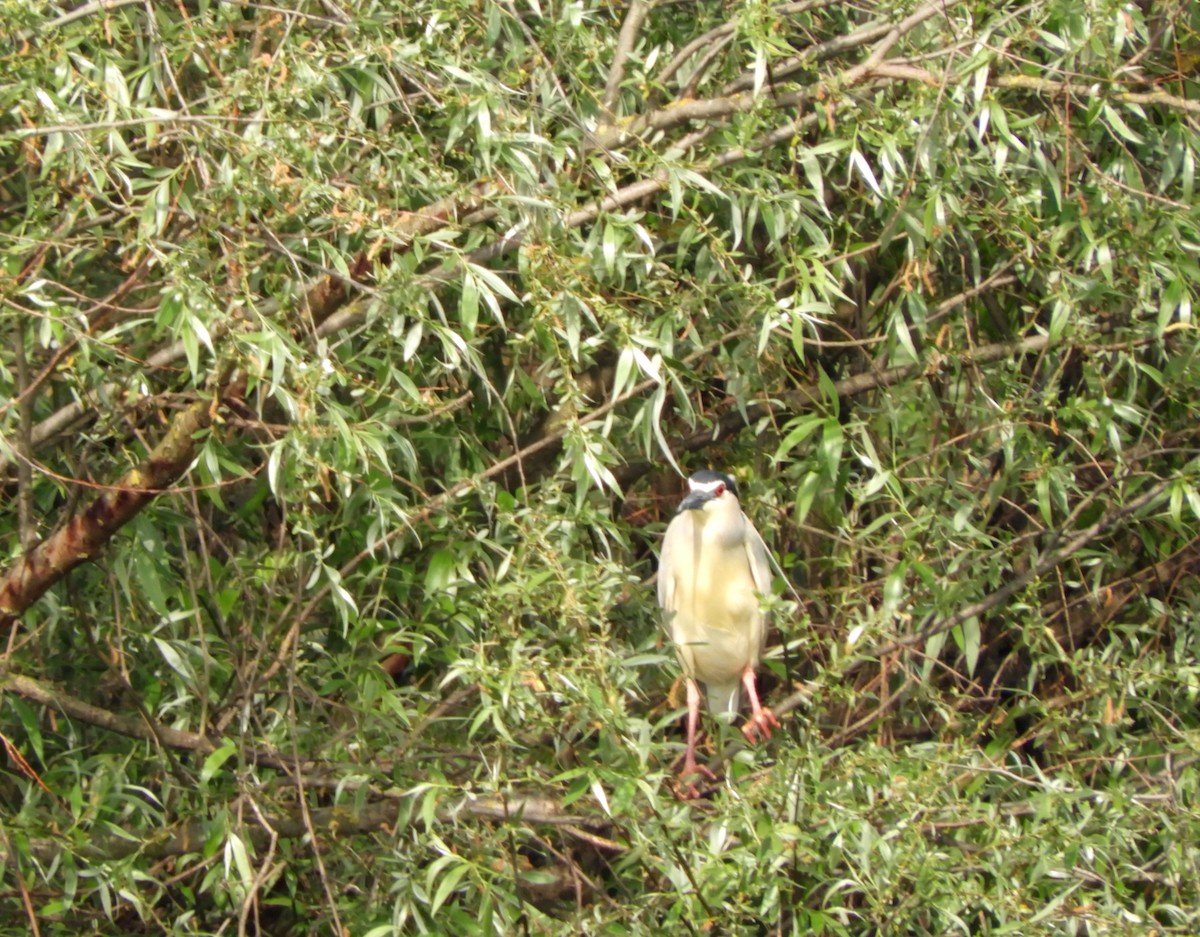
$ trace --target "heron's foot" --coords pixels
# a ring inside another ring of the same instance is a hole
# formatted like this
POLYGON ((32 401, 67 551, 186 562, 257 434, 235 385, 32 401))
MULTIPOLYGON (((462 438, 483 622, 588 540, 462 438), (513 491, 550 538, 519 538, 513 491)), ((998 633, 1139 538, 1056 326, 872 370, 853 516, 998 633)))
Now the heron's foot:
POLYGON ((770 738, 774 729, 778 729, 782 726, 774 714, 768 707, 762 707, 755 711, 742 727, 741 731, 750 744, 755 744, 758 740, 757 735, 765 740, 770 738))
POLYGON ((700 787, 690 778, 697 776, 708 782, 716 782, 717 776, 706 766, 698 763, 692 758, 688 756, 685 760, 675 784, 675 793, 678 798, 684 800, 698 799, 701 795, 700 787))

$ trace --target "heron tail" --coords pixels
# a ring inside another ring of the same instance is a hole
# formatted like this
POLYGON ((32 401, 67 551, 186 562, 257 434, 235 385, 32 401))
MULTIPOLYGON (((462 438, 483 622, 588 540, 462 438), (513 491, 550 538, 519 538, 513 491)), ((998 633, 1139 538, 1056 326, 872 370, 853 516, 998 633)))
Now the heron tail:
POLYGON ((715 715, 719 715, 727 713, 736 713, 740 703, 740 682, 735 681, 731 683, 717 684, 709 683, 705 685, 709 710, 715 715))

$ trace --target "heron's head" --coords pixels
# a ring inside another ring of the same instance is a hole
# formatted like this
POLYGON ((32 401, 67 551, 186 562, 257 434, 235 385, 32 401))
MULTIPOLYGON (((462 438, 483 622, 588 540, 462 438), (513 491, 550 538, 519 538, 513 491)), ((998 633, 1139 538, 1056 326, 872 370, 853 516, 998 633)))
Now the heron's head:
POLYGON ((737 506, 738 494, 736 482, 732 477, 724 473, 707 469, 696 472, 688 478, 688 494, 679 505, 679 511, 694 510, 709 511, 728 507, 737 506))

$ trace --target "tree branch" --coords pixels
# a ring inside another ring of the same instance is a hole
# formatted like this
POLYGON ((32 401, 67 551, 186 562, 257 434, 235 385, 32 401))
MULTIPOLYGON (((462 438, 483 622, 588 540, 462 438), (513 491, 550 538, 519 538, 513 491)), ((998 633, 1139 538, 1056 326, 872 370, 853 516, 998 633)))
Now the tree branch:
MULTIPOLYGON (((60 688, 21 674, 0 672, 0 692, 9 691, 35 703, 57 711, 71 718, 123 736, 178 750, 208 755, 218 748, 217 743, 205 735, 162 725, 143 712, 140 719, 123 716, 75 697, 60 688)), ((247 762, 292 774, 320 767, 319 759, 299 760, 285 758, 271 752, 257 749, 239 748, 239 755, 247 762)))
POLYGON ((630 6, 620 31, 601 104, 611 120, 615 114, 616 105, 620 95, 620 86, 624 76, 626 64, 636 42, 638 33, 647 15, 654 4, 654 0, 631 0, 630 6))
POLYGON ((1160 105, 1200 116, 1200 101, 1193 101, 1164 92, 1138 92, 1114 90, 1108 86, 1100 83, 1093 83, 1086 85, 1025 75, 1014 75, 995 78, 995 86, 1007 89, 1032 91, 1053 96, 1071 96, 1083 98, 1092 98, 1100 96, 1127 103, 1160 105))
MULTIPOLYGON (((1140 495, 1106 513, 1092 524, 1074 534, 1064 546, 1046 553, 1027 570, 982 599, 963 608, 949 616, 933 622, 914 633, 872 651, 867 656, 874 659, 920 644, 996 607, 1051 571, 1105 533, 1122 523, 1125 519, 1158 500, 1175 481, 1174 476, 1157 482, 1140 495)), ((1053 539, 1059 540, 1068 535, 1069 531, 1056 531, 1053 539)))
POLYGON ((0 630, 10 629, 25 610, 74 568, 96 557, 116 532, 184 473, 194 457, 196 434, 209 426, 217 406, 216 400, 199 400, 175 415, 162 439, 142 464, 126 473, 118 483, 104 491, 87 510, 74 516, 48 538, 24 554, 0 581, 0 630))
MULTIPOLYGON (((638 138, 672 129, 695 120, 713 121, 723 119, 737 113, 744 113, 763 103, 763 99, 749 92, 742 92, 725 97, 682 101, 640 116, 632 120, 598 129, 590 142, 591 147, 604 150, 618 149, 638 138)), ((770 102, 781 108, 801 108, 811 98, 809 91, 778 93, 770 102)))
POLYGON ((58 688, 19 674, 0 673, 0 691, 11 691, 28 700, 58 711, 70 717, 127 737, 160 744, 177 749, 208 754, 216 749, 216 745, 203 735, 122 716, 74 697, 58 688))
MULTIPOLYGON (((453 822, 464 817, 487 821, 556 826, 570 833, 572 827, 604 829, 608 823, 584 815, 566 813, 553 799, 532 795, 482 796, 466 793, 459 802, 438 808, 435 814, 440 822, 453 822)), ((92 832, 89 843, 77 851, 92 862, 115 861, 137 854, 154 861, 201 851, 213 833, 213 826, 220 820, 202 819, 167 828, 145 840, 120 835, 92 832)), ((358 808, 347 806, 324 807, 307 811, 312 828, 328 836, 357 835, 381 831, 394 826, 399 820, 406 795, 382 796, 358 808)), ((299 810, 288 814, 265 815, 257 822, 240 828, 236 831, 259 851, 268 845, 273 834, 281 839, 297 839, 310 835, 310 825, 299 810)), ((66 847, 58 840, 33 840, 28 843, 29 854, 46 865, 62 855, 66 847)), ((0 865, 10 865, 18 857, 14 851, 0 857, 0 865)), ((418 826, 424 825, 422 820, 415 812, 410 822, 418 826)))

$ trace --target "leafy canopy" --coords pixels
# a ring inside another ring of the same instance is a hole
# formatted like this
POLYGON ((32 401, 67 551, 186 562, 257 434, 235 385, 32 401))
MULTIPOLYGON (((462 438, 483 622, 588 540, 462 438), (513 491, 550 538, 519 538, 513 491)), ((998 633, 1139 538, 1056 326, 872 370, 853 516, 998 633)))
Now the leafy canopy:
POLYGON ((3 670, 0 850, 9 869, 0 932, 266 933, 1194 934, 1197 928, 1197 425, 1197 80, 1200 16, 1193 4, 1039 0, 1027 4, 770 2, 414 1, 0 3, 0 235, 2 239, 0 385, 3 670), (766 683, 787 730, 780 741, 727 758, 726 779, 697 804, 674 799, 670 769, 680 744, 672 660, 646 580, 683 473, 709 464, 732 472, 780 564, 766 683))

